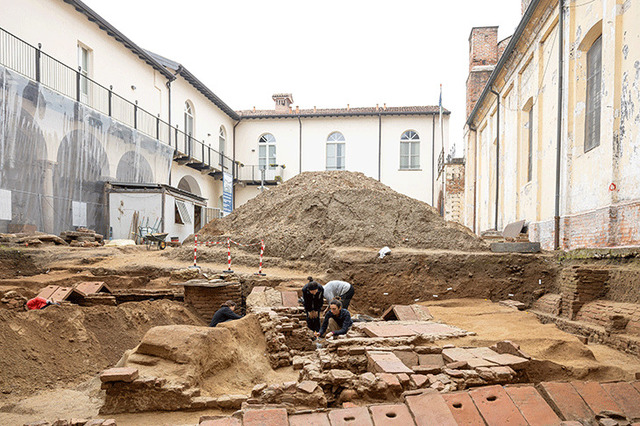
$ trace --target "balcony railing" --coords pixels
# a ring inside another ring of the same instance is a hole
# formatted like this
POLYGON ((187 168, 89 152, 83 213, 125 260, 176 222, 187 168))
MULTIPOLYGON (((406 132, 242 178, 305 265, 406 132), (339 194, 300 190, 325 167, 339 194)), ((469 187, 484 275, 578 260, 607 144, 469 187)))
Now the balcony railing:
POLYGON ((196 162, 201 163, 200 169, 208 167, 215 170, 232 172, 232 159, 220 153, 203 142, 188 135, 156 116, 112 91, 112 85, 108 88, 85 76, 80 69, 74 69, 43 52, 38 44, 37 48, 1 28, 0 29, 0 64, 59 93, 87 106, 172 147, 180 154, 184 155, 192 163, 196 162))
POLYGON ((275 166, 267 167, 259 165, 240 165, 237 169, 237 178, 239 181, 251 184, 259 184, 263 182, 266 184, 272 184, 282 182, 283 176, 283 166, 275 166))

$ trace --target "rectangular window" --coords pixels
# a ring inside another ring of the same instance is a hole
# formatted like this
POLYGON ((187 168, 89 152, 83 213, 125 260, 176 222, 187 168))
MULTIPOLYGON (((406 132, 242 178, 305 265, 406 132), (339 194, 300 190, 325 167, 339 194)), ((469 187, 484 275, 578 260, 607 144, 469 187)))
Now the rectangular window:
POLYGON ((90 54, 90 50, 82 45, 78 45, 78 67, 80 74, 80 94, 82 102, 87 103, 89 98, 89 85, 90 71, 89 66, 90 60, 89 56, 90 54))
POLYGON ((601 93, 601 77, 602 69, 601 65, 602 57, 602 38, 600 37, 592 45, 587 54, 586 110, 585 123, 585 134, 584 151, 586 152, 600 145, 600 127, 601 93))
POLYGON ((533 151, 533 106, 528 113, 528 147, 527 170, 527 182, 530 182, 532 180, 533 158, 532 159, 533 151))
POLYGON ((400 142, 400 169, 419 169, 420 165, 419 159, 420 153, 420 144, 417 140, 416 142, 400 142))
POLYGON ((276 145, 259 145, 259 168, 262 169, 274 170, 276 163, 276 145))
POLYGON ((327 159, 326 170, 345 170, 345 143, 327 143, 327 159))

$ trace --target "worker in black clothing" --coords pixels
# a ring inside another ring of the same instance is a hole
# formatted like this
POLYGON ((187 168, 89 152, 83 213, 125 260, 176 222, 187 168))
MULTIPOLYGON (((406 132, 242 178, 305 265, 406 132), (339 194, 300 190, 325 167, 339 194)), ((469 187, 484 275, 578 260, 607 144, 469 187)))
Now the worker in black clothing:
POLYGON ((236 303, 230 300, 229 300, 222 304, 220 310, 216 311, 213 317, 209 326, 214 327, 220 323, 238 319, 242 318, 242 316, 235 313, 236 303))
POLYGON ((323 303, 323 288, 321 285, 314 281, 312 277, 308 277, 308 283, 303 287, 302 291, 307 325, 309 329, 315 332, 319 331, 320 327, 320 314, 323 303))
POLYGON ((347 309, 343 309, 341 301, 337 300, 332 300, 329 306, 329 310, 325 316, 321 329, 315 333, 315 337, 324 337, 328 338, 334 336, 346 334, 351 326, 353 325, 349 311, 347 309))

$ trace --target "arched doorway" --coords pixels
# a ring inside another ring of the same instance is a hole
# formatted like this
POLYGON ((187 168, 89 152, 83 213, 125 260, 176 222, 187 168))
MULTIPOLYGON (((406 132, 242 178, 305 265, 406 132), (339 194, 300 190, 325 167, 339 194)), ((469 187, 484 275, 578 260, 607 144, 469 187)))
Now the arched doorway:
POLYGON ((118 164, 116 172, 116 181, 121 182, 150 183, 154 182, 154 178, 152 169, 149 163, 143 155, 135 151, 129 151, 123 154, 118 164))

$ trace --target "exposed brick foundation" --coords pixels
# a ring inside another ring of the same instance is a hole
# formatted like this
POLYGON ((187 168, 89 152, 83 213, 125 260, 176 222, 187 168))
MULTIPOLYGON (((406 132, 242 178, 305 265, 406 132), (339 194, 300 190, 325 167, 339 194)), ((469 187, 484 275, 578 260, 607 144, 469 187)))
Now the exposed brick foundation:
MULTIPOLYGON (((581 214, 566 216, 561 218, 560 230, 561 248, 568 250, 581 248, 635 246, 640 245, 640 200, 628 204, 609 206, 581 214)), ((543 249, 552 250, 554 242, 554 224, 553 220, 529 224, 529 233, 531 241, 539 241, 543 249)))
POLYGON ((216 286, 185 286, 185 294, 184 299, 186 303, 194 307, 201 317, 206 321, 210 321, 214 313, 220 308, 222 304, 228 300, 234 301, 240 308, 242 300, 241 283, 224 283, 216 286))
POLYGON ((576 315, 585 303, 593 301, 606 294, 606 283, 609 277, 608 270, 597 270, 580 267, 571 267, 563 270, 560 276, 562 300, 561 311, 561 316, 571 319, 575 319, 576 315))

